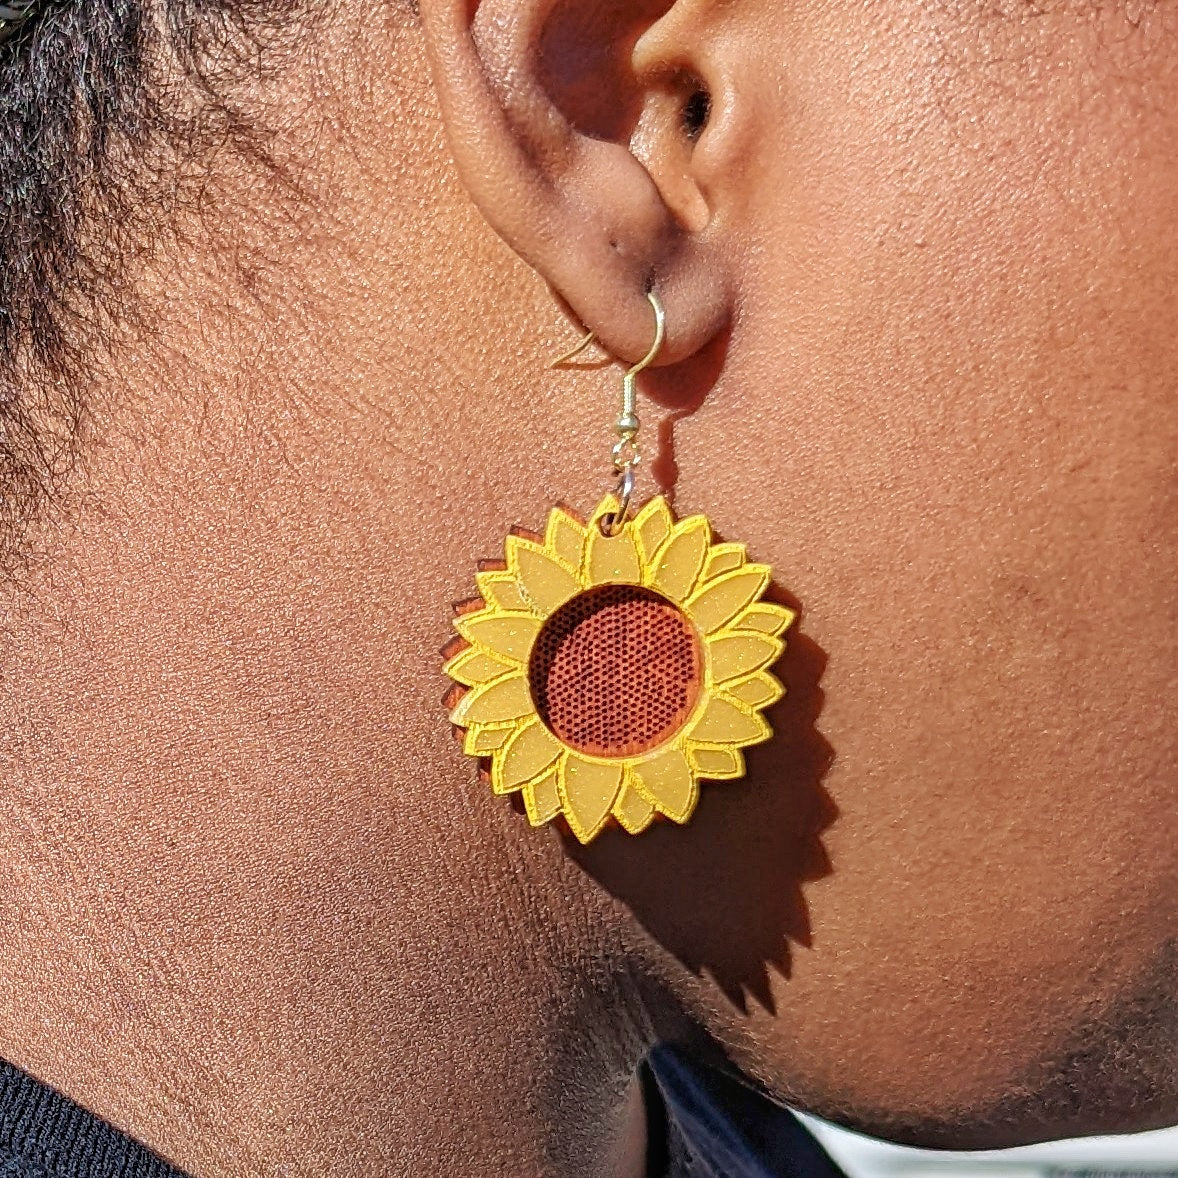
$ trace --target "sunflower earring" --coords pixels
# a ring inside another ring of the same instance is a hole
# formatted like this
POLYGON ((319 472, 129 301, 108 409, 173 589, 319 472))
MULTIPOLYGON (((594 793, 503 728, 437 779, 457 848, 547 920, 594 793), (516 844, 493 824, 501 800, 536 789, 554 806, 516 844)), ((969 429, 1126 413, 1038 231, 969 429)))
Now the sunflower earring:
MULTIPOLYGON (((494 794, 521 793, 528 820, 536 827, 562 816, 580 843, 589 843, 611 822, 636 835, 660 818, 686 824, 696 807, 701 779, 730 780, 745 775, 742 749, 772 736, 762 712, 782 696, 784 688, 768 669, 779 659, 794 612, 762 598, 771 579, 769 566, 749 562, 743 544, 714 542, 709 521, 701 514, 677 520, 661 494, 631 512, 639 452, 635 377, 655 359, 663 343, 666 316, 658 296, 650 292, 656 335, 647 356, 626 372, 612 456, 618 484, 586 519, 561 506, 551 508, 543 534, 514 531, 505 540, 505 561, 481 565, 476 580, 480 596, 456 607, 456 637, 444 650, 446 674, 456 683, 445 699, 467 754, 480 760, 494 794)), ((561 361, 581 351, 590 336, 561 361)))

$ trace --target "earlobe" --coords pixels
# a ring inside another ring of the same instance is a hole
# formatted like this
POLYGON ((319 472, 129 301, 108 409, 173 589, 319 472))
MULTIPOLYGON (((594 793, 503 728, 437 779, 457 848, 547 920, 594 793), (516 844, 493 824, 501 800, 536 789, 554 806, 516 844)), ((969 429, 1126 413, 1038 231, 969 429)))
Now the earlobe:
POLYGON ((670 78, 637 75, 631 62, 635 41, 666 9, 666 0, 621 0, 608 7, 592 0, 485 0, 475 8, 469 0, 421 0, 420 8, 436 84, 455 161, 466 188, 493 228, 537 271, 613 355, 633 362, 649 345, 651 315, 645 292, 656 288, 667 310, 668 335, 659 362, 672 363, 699 352, 727 325, 731 282, 722 251, 706 234, 710 214, 674 141, 690 146, 690 130, 683 117, 685 68, 670 78))

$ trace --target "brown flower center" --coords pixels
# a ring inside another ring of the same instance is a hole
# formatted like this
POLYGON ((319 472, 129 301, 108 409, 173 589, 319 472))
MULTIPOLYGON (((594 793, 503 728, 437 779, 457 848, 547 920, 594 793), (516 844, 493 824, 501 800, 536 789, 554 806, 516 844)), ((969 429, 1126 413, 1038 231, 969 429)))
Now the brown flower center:
POLYGON ((686 720, 699 695, 702 655, 691 621, 665 597, 636 586, 607 585, 581 593, 564 604, 547 620, 535 643, 528 670, 532 695, 542 722, 565 744, 584 753, 605 757, 633 756, 653 749, 673 735, 686 720))

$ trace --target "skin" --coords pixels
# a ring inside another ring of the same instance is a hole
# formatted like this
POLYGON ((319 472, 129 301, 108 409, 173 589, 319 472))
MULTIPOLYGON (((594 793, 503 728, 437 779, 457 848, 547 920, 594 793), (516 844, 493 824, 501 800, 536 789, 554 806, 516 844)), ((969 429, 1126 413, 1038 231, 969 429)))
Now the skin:
POLYGON ((1174 723, 1178 314, 1178 30, 1166 6, 1072 3, 664 3, 422 0, 420 20, 358 5, 324 22, 263 95, 298 196, 243 166, 211 173, 213 219, 195 214, 137 267, 140 323, 116 340, 79 469, 5 602, 2 721, 4 890, 0 1052, 197 1174, 641 1175, 644 1130, 633 1069, 650 1043, 667 1037, 740 1067, 771 1096, 912 1143, 973 1148, 1178 1120, 1174 723), (618 370, 544 371, 585 324, 623 361, 648 348, 650 277, 667 303, 669 339, 643 400, 646 480, 775 567, 780 594, 804 607, 780 673, 791 689, 745 782, 708 786, 692 825, 576 847, 478 785, 444 723, 438 658, 450 611, 513 523, 536 527, 557 499, 588 510, 603 492, 618 370), (683 102, 703 86, 712 112, 699 138, 684 133, 683 102))

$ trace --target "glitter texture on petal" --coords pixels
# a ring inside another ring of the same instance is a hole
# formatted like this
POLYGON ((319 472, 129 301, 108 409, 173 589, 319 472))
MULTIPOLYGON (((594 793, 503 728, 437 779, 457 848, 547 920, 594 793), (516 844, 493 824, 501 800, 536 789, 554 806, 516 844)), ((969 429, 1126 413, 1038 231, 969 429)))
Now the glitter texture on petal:
POLYGON ((565 760, 558 784, 562 803, 571 828, 581 843, 587 843, 600 831, 618 794, 623 770, 622 761, 610 762, 590 761, 571 751, 565 760))
POLYGON ((678 823, 685 823, 694 809, 698 798, 698 786, 685 754, 677 748, 673 748, 634 767, 634 775, 637 787, 642 796, 662 813, 678 823))
POLYGON ((557 760, 563 750, 561 744, 544 726, 537 718, 523 724, 495 757, 492 770, 492 787, 495 793, 503 794, 513 792, 540 775, 557 760))

